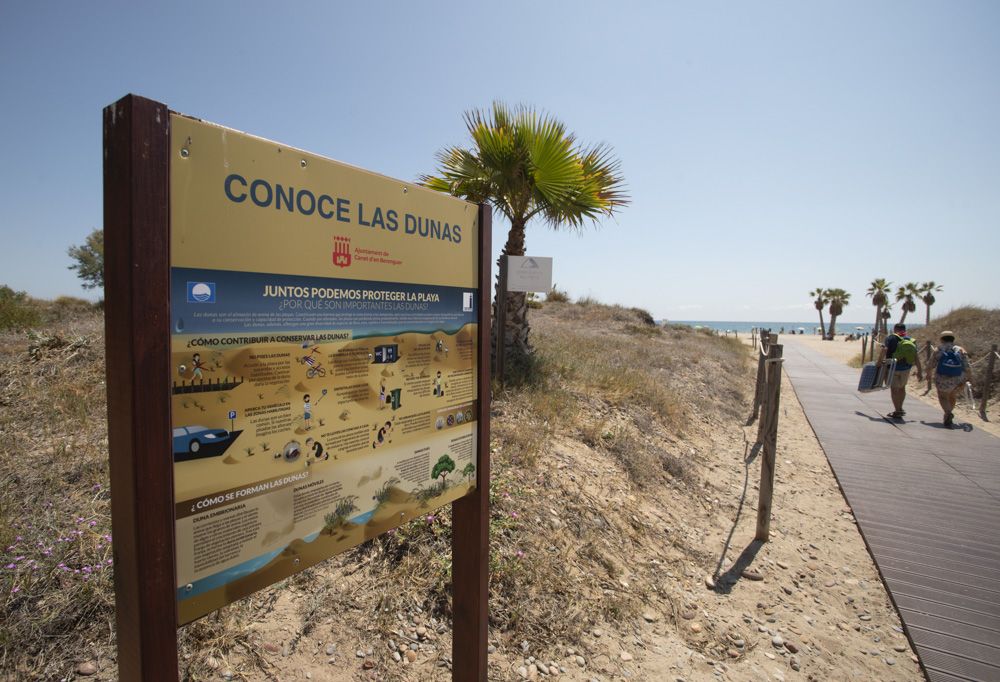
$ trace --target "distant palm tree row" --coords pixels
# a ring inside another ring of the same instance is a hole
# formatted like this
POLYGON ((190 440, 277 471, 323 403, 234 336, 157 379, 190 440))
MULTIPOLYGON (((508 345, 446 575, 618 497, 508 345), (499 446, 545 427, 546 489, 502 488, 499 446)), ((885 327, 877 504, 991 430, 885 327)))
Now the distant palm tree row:
POLYGON ((821 333, 824 339, 832 339, 835 333, 836 319, 843 313, 843 309, 849 302, 851 294, 842 288, 818 288, 809 294, 814 300, 814 305, 819 313, 821 333), (829 304, 830 324, 828 331, 824 325, 823 309, 829 304))
MULTIPOLYGON (((851 295, 843 289, 835 288, 817 288, 809 293, 819 314, 821 332, 824 339, 834 339, 836 320, 842 313, 844 307, 848 304, 851 295), (824 325, 823 310, 829 305, 830 323, 828 330, 824 325)), ((895 291, 895 302, 901 302, 902 315, 899 322, 904 323, 908 314, 916 311, 916 298, 922 299, 926 307, 926 324, 930 325, 930 308, 936 301, 934 294, 943 288, 932 280, 921 284, 911 282, 898 286, 895 291)), ((876 335, 886 336, 888 321, 893 313, 890 298, 892 294, 892 283, 883 278, 873 280, 866 293, 876 310, 875 325, 876 335)))

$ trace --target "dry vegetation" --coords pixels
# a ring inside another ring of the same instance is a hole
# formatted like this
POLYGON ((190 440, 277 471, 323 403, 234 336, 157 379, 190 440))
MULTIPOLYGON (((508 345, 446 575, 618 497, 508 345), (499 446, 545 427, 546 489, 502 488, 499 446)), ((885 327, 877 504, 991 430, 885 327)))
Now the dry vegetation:
MULTIPOLYGON (((966 349, 974 366, 975 386, 977 397, 985 383, 986 362, 979 362, 988 357, 992 344, 1000 344, 1000 309, 988 309, 972 306, 967 306, 953 310, 940 318, 933 318, 929 327, 919 329, 914 332, 914 337, 921 348, 929 340, 936 346, 941 332, 947 330, 953 331, 956 335, 956 343, 966 349)), ((991 394, 995 398, 1000 387, 1000 361, 996 361, 994 370, 991 394)))
MULTIPOLYGON (((612 621, 636 614, 643 604, 643 590, 622 591, 617 578, 631 571, 624 562, 645 531, 624 512, 605 517, 596 493, 580 486, 552 446, 562 438, 579 439, 617 464, 636 488, 670 488, 685 494, 699 477, 683 435, 746 411, 747 364, 745 352, 735 341, 701 335, 687 329, 659 329, 645 311, 605 306, 589 300, 582 305, 551 302, 533 316, 538 351, 530 376, 505 388, 497 387, 494 409, 491 618, 499 642, 572 642, 598 615, 612 621)), ((0 522, 4 569, 0 578, 0 669, 22 676, 55 677, 70 673, 81 660, 97 660, 108 677, 113 677, 113 606, 101 316, 88 306, 63 303, 40 332, 8 332, 0 339, 2 435, 0 522)), ((215 662, 232 659, 237 670, 249 674, 263 665, 253 624, 265 620, 281 592, 309 588, 303 637, 313 624, 350 614, 364 619, 367 630, 391 632, 401 613, 412 614, 415 605, 441 623, 449 617, 450 511, 443 510, 278 586, 181 630, 180 643, 188 678, 201 679, 212 674, 215 662), (356 572, 357 567, 376 587, 361 598, 340 592, 333 581, 317 573, 356 572)))

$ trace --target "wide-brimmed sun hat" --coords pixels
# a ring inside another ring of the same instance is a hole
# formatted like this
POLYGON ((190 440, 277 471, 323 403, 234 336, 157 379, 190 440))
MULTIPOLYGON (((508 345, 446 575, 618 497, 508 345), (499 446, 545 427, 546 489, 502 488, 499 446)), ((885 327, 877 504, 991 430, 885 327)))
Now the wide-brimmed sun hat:
POLYGON ((955 336, 954 332, 945 330, 947 331, 942 331, 939 337, 940 339, 944 339, 949 338, 953 340, 954 340, 955 336))

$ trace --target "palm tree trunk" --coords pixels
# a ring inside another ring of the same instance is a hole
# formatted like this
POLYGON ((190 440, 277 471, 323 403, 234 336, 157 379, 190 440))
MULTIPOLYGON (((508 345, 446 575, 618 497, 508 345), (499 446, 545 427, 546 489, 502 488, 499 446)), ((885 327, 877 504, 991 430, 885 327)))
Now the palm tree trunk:
POLYGON ((827 338, 833 340, 834 338, 837 315, 831 315, 831 318, 829 326, 829 333, 827 338))
MULTIPOLYGON (((506 317, 504 335, 508 361, 513 356, 530 354, 531 350, 528 338, 530 329, 527 317, 527 298, 524 292, 508 292, 506 298, 506 317)), ((501 259, 505 256, 523 256, 525 252, 525 225, 523 221, 514 221, 511 226, 506 243, 501 253, 501 259)), ((499 294, 500 290, 499 259, 496 291, 494 299, 494 320, 496 320, 496 313, 500 308, 499 294)), ((496 361, 497 337, 498 330, 495 325, 492 334, 493 345, 492 352, 494 365, 496 361)))
POLYGON ((909 311, 904 308, 903 313, 900 320, 900 324, 906 323, 905 322, 908 312, 909 311))
POLYGON ((925 326, 929 328, 930 324, 930 306, 929 304, 925 304, 926 310, 926 319, 925 326))
POLYGON ((822 309, 820 309, 819 314, 821 330, 821 338, 824 339, 826 338, 826 329, 824 324, 823 313, 822 309))

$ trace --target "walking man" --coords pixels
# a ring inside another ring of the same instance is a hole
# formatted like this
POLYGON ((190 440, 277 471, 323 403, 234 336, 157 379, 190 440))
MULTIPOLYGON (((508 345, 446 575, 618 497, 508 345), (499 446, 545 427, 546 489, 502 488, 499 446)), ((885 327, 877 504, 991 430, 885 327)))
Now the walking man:
POLYGON ((905 324, 897 323, 894 327, 892 334, 887 337, 882 351, 880 355, 880 363, 886 359, 891 358, 896 360, 895 372, 890 385, 890 392, 894 410, 887 416, 892 419, 901 420, 905 413, 903 406, 906 395, 906 388, 911 368, 916 367, 918 381, 923 381, 923 371, 919 360, 917 346, 913 339, 907 335, 905 324))
POLYGON ((965 384, 972 381, 972 374, 966 351, 962 347, 955 345, 955 334, 951 331, 943 331, 940 336, 940 345, 931 357, 928 369, 929 373, 934 366, 934 382, 937 389, 938 399, 944 413, 943 425, 950 428, 953 424, 955 404, 965 384))

